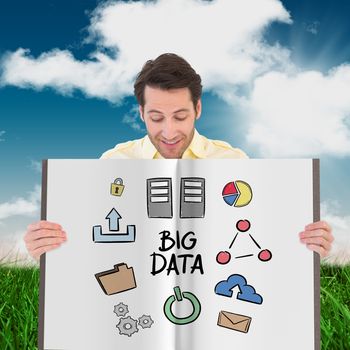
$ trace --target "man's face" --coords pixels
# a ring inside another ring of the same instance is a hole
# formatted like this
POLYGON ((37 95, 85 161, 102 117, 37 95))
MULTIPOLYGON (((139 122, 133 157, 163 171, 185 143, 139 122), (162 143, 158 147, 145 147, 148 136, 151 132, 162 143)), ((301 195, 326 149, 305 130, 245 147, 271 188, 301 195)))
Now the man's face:
POLYGON ((199 100, 197 104, 197 114, 192 101, 190 90, 186 88, 163 90, 146 86, 144 91, 145 103, 144 108, 139 107, 141 117, 144 121, 146 125, 148 135, 152 143, 164 158, 181 158, 184 152, 191 142, 193 137, 195 120, 200 117, 201 109, 201 101, 199 100))

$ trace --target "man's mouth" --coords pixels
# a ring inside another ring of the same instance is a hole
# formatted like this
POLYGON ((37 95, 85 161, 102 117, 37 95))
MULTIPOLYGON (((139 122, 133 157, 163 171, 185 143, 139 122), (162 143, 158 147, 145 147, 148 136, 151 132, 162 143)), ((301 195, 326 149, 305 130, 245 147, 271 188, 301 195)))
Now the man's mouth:
POLYGON ((179 143, 180 141, 181 140, 172 141, 162 140, 162 144, 163 143, 168 146, 173 146, 179 143))

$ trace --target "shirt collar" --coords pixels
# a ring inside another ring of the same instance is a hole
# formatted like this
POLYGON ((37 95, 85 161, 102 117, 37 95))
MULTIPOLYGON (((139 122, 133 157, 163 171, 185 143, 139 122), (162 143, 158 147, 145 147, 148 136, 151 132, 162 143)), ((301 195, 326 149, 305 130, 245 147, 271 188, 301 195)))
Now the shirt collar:
POLYGON ((152 143, 148 135, 145 135, 143 142, 142 149, 142 158, 145 159, 151 159, 155 158, 157 152, 158 152, 154 145, 152 143))
MULTIPOLYGON (((186 158, 193 158, 193 156, 191 157, 191 153, 198 158, 206 158, 204 153, 205 149, 205 139, 202 135, 201 136, 195 128, 194 133, 192 140, 190 144, 183 154, 182 159, 186 158)), ((142 154, 144 159, 163 158, 159 153, 151 141, 147 134, 144 138, 142 146, 142 154)))
POLYGON ((195 128, 194 131, 194 135, 191 142, 189 146, 184 153, 182 158, 186 158, 190 151, 191 152, 192 152, 195 157, 200 158, 205 158, 205 139, 202 135, 201 136, 195 128))

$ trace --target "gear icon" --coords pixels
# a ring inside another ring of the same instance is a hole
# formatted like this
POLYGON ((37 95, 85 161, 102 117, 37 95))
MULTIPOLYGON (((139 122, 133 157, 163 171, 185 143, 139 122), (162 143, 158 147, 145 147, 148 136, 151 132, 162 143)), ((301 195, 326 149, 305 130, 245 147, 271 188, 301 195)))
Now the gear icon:
POLYGON ((139 322, 139 325, 143 328, 151 328, 151 327, 154 322, 151 317, 152 316, 146 315, 144 315, 138 318, 139 322))
POLYGON ((114 306, 114 312, 118 317, 122 317, 126 315, 129 312, 128 307, 128 306, 124 304, 122 302, 114 306))
POLYGON ((120 319, 118 324, 116 326, 119 330, 119 334, 122 335, 132 336, 134 333, 138 332, 137 323, 137 321, 129 316, 120 319))

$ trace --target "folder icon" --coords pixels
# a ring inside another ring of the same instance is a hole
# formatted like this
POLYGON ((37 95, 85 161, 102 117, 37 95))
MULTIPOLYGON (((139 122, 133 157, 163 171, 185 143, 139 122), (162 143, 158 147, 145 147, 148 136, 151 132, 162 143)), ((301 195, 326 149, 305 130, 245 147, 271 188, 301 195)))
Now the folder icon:
POLYGON ((243 315, 232 313, 225 311, 220 311, 219 313, 217 325, 223 327, 241 332, 246 333, 248 332, 251 321, 251 317, 243 315))
POLYGON ((98 282, 105 294, 110 295, 115 294, 126 291, 131 289, 136 288, 136 282, 134 272, 132 267, 129 268, 126 263, 119 263, 121 264, 114 265, 114 269, 109 270, 105 271, 95 274, 95 276, 98 282))

